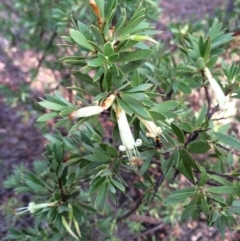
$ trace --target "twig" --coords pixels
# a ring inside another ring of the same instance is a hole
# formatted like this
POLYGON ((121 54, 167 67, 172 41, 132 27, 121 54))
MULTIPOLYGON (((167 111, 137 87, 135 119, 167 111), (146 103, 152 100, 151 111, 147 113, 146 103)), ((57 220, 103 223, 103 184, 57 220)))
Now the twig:
POLYGON ((64 193, 62 183, 60 179, 58 177, 58 183, 60 191, 61 198, 62 202, 65 202, 66 200, 66 195, 64 193))
POLYGON ((211 119, 211 118, 219 109, 219 105, 218 104, 214 107, 213 107, 207 117, 209 118, 207 119, 211 119))
POLYGON ((216 121, 228 119, 230 117, 223 117, 219 118, 213 118, 212 121, 216 121))
POLYGON ((165 177, 163 173, 159 178, 158 176, 158 178, 155 185, 154 190, 154 194, 152 198, 153 200, 156 196, 157 192, 159 188, 163 182, 165 177))
POLYGON ((180 172, 177 170, 175 170, 175 172, 172 178, 170 183, 174 183, 174 182, 176 178, 180 172))
MULTIPOLYGON (((212 174, 225 178, 230 181, 240 181, 240 178, 229 176, 231 175, 219 173, 214 171, 210 171, 208 170, 206 171, 208 174, 212 174)), ((194 170, 195 173, 200 173, 200 171, 194 170)), ((210 183, 208 184, 212 185, 214 184, 210 183)))
POLYGON ((142 223, 146 223, 158 225, 162 220, 154 218, 154 217, 149 216, 145 216, 133 214, 131 214, 129 218, 130 220, 135 221, 142 223))
POLYGON ((232 150, 218 143, 214 142, 215 145, 229 152, 232 152, 234 155, 239 156, 240 156, 240 153, 235 152, 237 151, 232 151, 232 150))
POLYGON ((237 180, 235 181, 240 181, 240 178, 229 176, 231 175, 226 174, 218 173, 214 171, 207 171, 207 173, 212 174, 214 174, 225 178, 229 180, 233 181, 237 180))
POLYGON ((137 236, 136 238, 143 236, 145 236, 154 232, 158 230, 163 228, 166 224, 164 223, 162 223, 158 225, 157 226, 146 231, 137 236))
POLYGON ((38 69, 41 67, 42 63, 45 59, 46 55, 46 53, 51 46, 54 40, 57 35, 57 33, 58 32, 54 31, 46 47, 42 56, 39 61, 37 68, 38 69))
POLYGON ((131 209, 125 214, 118 218, 117 217, 117 222, 118 222, 125 219, 135 212, 139 207, 141 204, 144 197, 144 193, 136 202, 135 206, 131 209))

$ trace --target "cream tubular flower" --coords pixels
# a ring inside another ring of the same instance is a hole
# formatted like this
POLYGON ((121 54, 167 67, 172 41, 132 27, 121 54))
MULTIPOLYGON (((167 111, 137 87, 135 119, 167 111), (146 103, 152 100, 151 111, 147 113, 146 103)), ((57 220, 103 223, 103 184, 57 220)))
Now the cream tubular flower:
POLYGON ((15 213, 18 215, 25 213, 29 211, 30 213, 34 213, 34 211, 36 211, 38 209, 54 206, 57 204, 57 200, 56 202, 46 203, 39 204, 35 204, 35 202, 30 202, 28 206, 26 207, 19 208, 15 209, 15 213))
POLYGON ((156 125, 153 121, 148 121, 138 116, 139 120, 144 124, 148 131, 146 134, 147 137, 153 138, 155 139, 158 135, 162 134, 162 132, 161 128, 156 125))
POLYGON ((88 117, 94 115, 99 114, 110 107, 114 101, 116 97, 114 94, 112 94, 104 100, 101 106, 91 106, 85 107, 73 112, 69 115, 69 119, 77 118, 88 117))
POLYGON ((205 72, 205 74, 212 88, 215 93, 217 99, 220 107, 224 107, 224 105, 227 101, 228 99, 225 95, 222 89, 218 83, 212 76, 211 72, 210 71, 206 66, 204 70, 205 72))
POLYGON ((105 108, 101 106, 87 106, 89 107, 85 107, 73 112, 69 115, 69 119, 77 118, 86 117, 98 114, 105 110, 105 108))
POLYGON ((126 115, 125 111, 121 108, 118 105, 115 109, 116 113, 119 131, 121 139, 123 145, 120 145, 119 148, 120 151, 126 151, 128 158, 130 162, 135 162, 136 160, 140 159, 138 151, 136 147, 136 146, 140 146, 142 143, 142 141, 140 139, 134 140, 126 115))

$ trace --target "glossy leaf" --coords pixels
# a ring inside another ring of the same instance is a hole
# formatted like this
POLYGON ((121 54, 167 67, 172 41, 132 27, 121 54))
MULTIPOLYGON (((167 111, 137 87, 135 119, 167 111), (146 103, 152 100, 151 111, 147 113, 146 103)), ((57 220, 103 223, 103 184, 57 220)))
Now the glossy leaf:
POLYGON ((80 46, 84 48, 89 50, 94 51, 94 48, 88 43, 86 38, 85 38, 83 34, 82 35, 79 31, 72 29, 70 29, 70 35, 75 42, 80 46))
POLYGON ((182 131, 178 126, 173 123, 171 123, 171 127, 175 134, 177 136, 180 143, 184 143, 184 135, 182 131))
POLYGON ((210 187, 205 189, 206 193, 207 192, 218 194, 239 194, 240 192, 240 186, 220 186, 218 187, 210 187))
POLYGON ((236 139, 231 136, 221 133, 217 132, 214 132, 214 134, 219 140, 221 142, 232 147, 233 148, 237 150, 240 150, 240 141, 236 139))
POLYGON ((165 112, 175 109, 179 104, 179 102, 171 100, 170 101, 166 101, 159 104, 157 104, 150 110, 153 111, 158 112, 162 113, 160 112, 165 112))
POLYGON ((168 197, 165 199, 164 198, 163 205, 166 206, 171 206, 186 200, 188 198, 193 196, 197 194, 197 192, 193 189, 195 188, 191 189, 193 191, 189 191, 188 188, 185 193, 184 191, 186 190, 182 189, 181 193, 173 193, 168 197))
POLYGON ((203 141, 197 141, 190 143, 187 148, 189 152, 195 153, 197 154, 201 154, 205 153, 210 150, 210 146, 207 142, 203 141))

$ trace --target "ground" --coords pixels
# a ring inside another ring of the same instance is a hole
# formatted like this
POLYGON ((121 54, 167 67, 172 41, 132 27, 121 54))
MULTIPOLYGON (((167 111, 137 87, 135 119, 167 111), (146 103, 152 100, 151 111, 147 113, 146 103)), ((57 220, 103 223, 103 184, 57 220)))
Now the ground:
MULTIPOLYGON (((5 40, 3 35, 0 34, 0 83, 6 86, 12 91, 19 94, 17 99, 9 105, 6 99, 4 89, 0 93, 0 160, 1 168, 0 183, 5 180, 6 176, 11 174, 13 167, 21 163, 29 167, 34 160, 40 159, 44 148, 45 139, 41 135, 40 131, 35 122, 38 117, 36 113, 31 111, 28 103, 20 100, 24 97, 19 93, 21 85, 31 85, 31 91, 30 95, 34 101, 40 100, 38 98, 43 96, 44 85, 47 81, 51 88, 56 87, 56 83, 59 77, 58 73, 54 73, 48 69, 41 67, 37 79, 31 83, 30 69, 37 66, 37 55, 32 51, 24 51, 12 46, 5 40)), ((226 8, 228 1, 218 0, 183 0, 162 0, 160 4, 162 11, 159 18, 158 25, 159 29, 166 30, 168 24, 173 21, 176 22, 182 21, 186 22, 190 21, 203 20, 206 13, 213 15, 216 8, 226 8)), ((159 240, 169 240, 170 235, 180 241, 206 241, 210 240, 215 241, 220 240, 218 229, 206 227, 205 220, 191 221, 183 225, 178 224, 174 226, 166 225, 160 226, 157 222, 161 223, 161 220, 155 220, 153 225, 149 219, 142 217, 143 223, 149 227, 148 234, 155 233, 159 240)), ((9 198, 14 195, 13 191, 0 186, 0 206, 9 198)), ((4 212, 0 212, 0 240, 6 235, 7 229, 7 225, 3 218, 4 212)), ((231 233, 229 231, 226 235, 226 240, 240 240, 240 235, 236 232, 231 233)), ((165 31, 161 37, 165 41, 170 41, 172 35, 167 31, 165 31)), ((143 240, 140 236, 135 240, 143 240)))

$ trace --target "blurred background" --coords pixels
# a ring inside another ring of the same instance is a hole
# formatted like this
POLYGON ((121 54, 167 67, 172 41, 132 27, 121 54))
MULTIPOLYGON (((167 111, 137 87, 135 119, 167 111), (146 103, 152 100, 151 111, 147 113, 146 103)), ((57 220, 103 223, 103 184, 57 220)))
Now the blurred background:
MULTIPOLYGON (((37 167, 44 151, 45 138, 41 135, 52 130, 53 123, 43 124, 35 123, 36 119, 45 111, 37 103, 46 93, 50 94, 58 89, 71 99, 71 94, 62 87, 71 86, 72 80, 70 73, 71 66, 64 66, 57 60, 62 56, 71 54, 71 50, 56 45, 62 43, 61 36, 66 35, 72 19, 82 21, 88 23, 92 21, 91 17, 86 7, 85 1, 77 0, 40 0, 36 1, 26 0, 1 0, 0 9, 0 128, 0 162, 1 168, 0 185, 0 241, 4 238, 10 224, 21 227, 28 227, 33 224, 30 216, 18 219, 14 216, 13 209, 19 200, 24 204, 28 204, 30 198, 26 195, 16 197, 13 190, 21 173, 27 168, 33 169, 37 167)), ((215 17, 222 22, 228 32, 233 32, 235 37, 225 54, 224 58, 227 63, 239 62, 240 54, 239 48, 240 32, 240 0, 144 0, 143 4, 147 7, 147 18, 162 32, 153 37, 159 40, 164 48, 171 52, 177 51, 177 46, 184 38, 188 32, 201 33, 208 29, 215 17)), ((198 222, 190 222, 180 226, 176 223, 171 227, 165 227, 159 235, 159 240, 179 240, 183 241, 212 240, 220 240, 219 232, 214 228, 207 228, 204 221, 199 220, 198 222)), ((138 5, 138 1, 130 0, 119 0, 119 8, 126 7, 130 17, 138 5)), ((227 234, 227 240, 240 240, 240 233, 236 232, 227 234)), ((171 223, 178 217, 178 212, 172 212, 168 217, 171 223)), ((143 221, 135 220, 137 224, 143 221)), ((151 222, 151 220, 144 220, 144 222, 151 222)))

